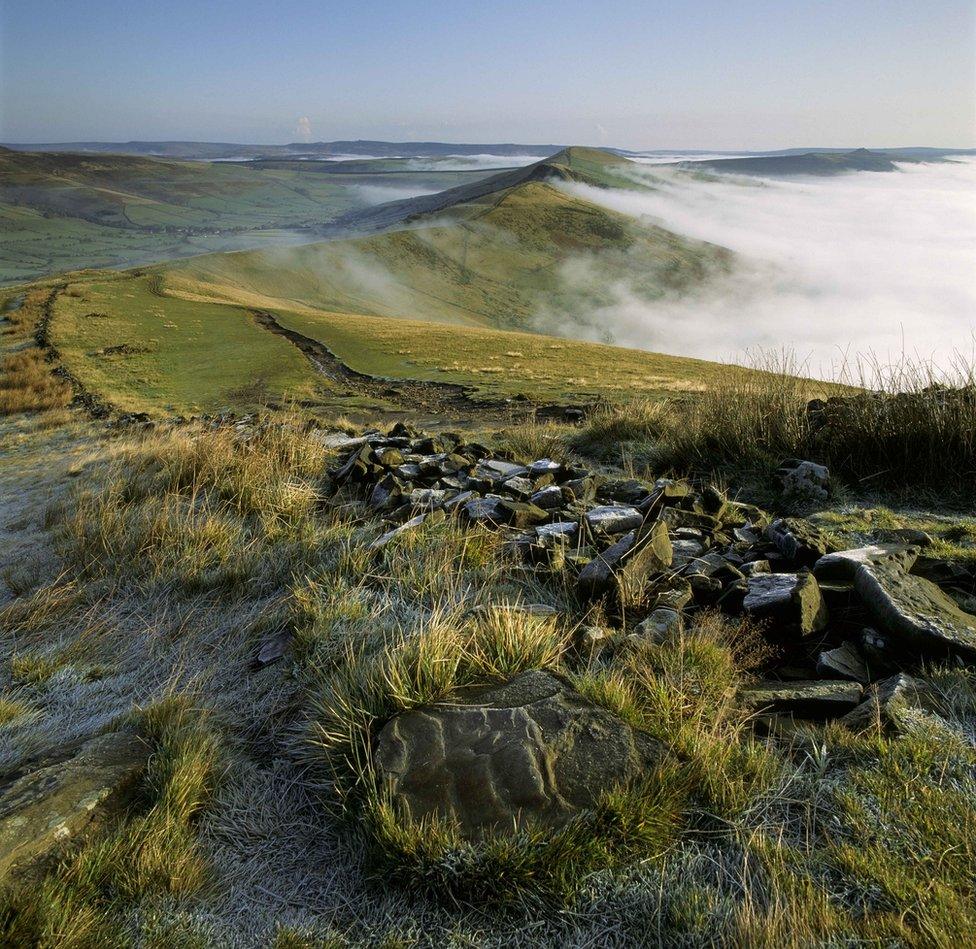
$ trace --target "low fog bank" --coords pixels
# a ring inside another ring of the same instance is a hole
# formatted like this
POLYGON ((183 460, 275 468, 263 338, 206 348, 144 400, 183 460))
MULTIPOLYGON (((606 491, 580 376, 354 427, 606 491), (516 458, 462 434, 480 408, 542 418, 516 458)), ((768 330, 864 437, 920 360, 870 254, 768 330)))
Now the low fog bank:
MULTIPOLYGON (((703 180, 671 170, 643 170, 640 178, 654 190, 634 192, 567 183, 566 189, 596 203, 692 238, 723 245, 740 255, 735 270, 682 297, 650 301, 623 282, 613 286, 614 303, 580 315, 580 321, 593 327, 592 339, 611 339, 620 345, 712 358, 741 360, 748 350, 790 348, 816 376, 833 377, 855 357, 869 355, 882 362, 898 362, 904 353, 949 370, 957 353, 972 356, 976 326, 976 159, 904 166, 892 173, 860 172, 836 177, 783 181, 733 177, 703 180)), ((568 288, 583 288, 594 275, 586 261, 570 260, 562 269, 568 288)), ((580 337, 579 324, 561 324, 550 314, 539 314, 538 329, 580 337)))
POLYGON ((352 187, 363 201, 369 205, 377 205, 394 201, 438 193, 440 189, 420 187, 405 185, 354 185, 352 187))

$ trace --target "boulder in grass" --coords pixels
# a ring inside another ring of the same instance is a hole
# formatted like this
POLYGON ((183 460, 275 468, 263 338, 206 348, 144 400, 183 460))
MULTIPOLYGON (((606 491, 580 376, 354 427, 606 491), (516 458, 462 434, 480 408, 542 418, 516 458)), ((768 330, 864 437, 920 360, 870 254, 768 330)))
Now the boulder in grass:
POLYGON ((537 670, 521 674, 505 684, 468 690, 446 702, 413 709, 395 716, 379 731, 374 762, 381 782, 414 820, 433 819, 455 820, 464 836, 474 840, 488 832, 513 834, 529 826, 558 826, 595 805, 608 788, 640 778, 664 758, 664 745, 635 729, 609 711, 588 701, 567 683, 549 672, 537 670))
POLYGON ((798 715, 819 718, 827 718, 841 715, 855 708, 862 699, 864 689, 859 683, 846 680, 809 680, 788 682, 778 681, 765 681, 756 683, 740 691, 739 700, 746 707, 756 711, 790 712, 798 715))
POLYGON ((150 753, 150 747, 134 731, 122 730, 101 735, 81 744, 56 751, 33 767, 7 777, 0 788, 0 890, 35 875, 62 856, 68 847, 89 838, 119 812, 137 793, 150 753))
POLYGON ((880 630, 887 633, 898 644, 932 655, 957 654, 971 662, 976 660, 976 615, 965 612, 935 584, 923 578, 907 573, 899 567, 888 564, 862 563, 857 569, 853 586, 864 606, 880 630))
POLYGON ((748 590, 741 605, 747 614, 783 625, 806 636, 825 627, 828 618, 826 606, 821 595, 818 583, 811 573, 797 573, 754 574, 747 579, 748 590))

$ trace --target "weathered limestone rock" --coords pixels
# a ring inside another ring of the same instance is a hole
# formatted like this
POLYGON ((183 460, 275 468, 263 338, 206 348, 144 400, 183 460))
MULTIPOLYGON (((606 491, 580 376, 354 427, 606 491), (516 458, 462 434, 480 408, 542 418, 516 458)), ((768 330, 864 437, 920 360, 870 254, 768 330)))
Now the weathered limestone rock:
POLYGON ((865 562, 858 567, 854 582, 855 590, 878 627, 898 642, 925 651, 958 654, 972 661, 976 659, 976 616, 965 612, 934 583, 910 574, 895 566, 865 562))
POLYGON ((830 491, 830 475, 827 467, 813 462, 796 459, 790 459, 783 462, 777 473, 783 490, 783 496, 786 500, 802 503, 822 503, 828 499, 830 491))
POLYGON ((464 834, 473 838, 490 829, 513 830, 534 823, 558 825, 583 808, 592 807, 602 791, 640 775, 664 755, 661 744, 626 724, 608 711, 590 703, 566 683, 548 672, 537 670, 521 674, 504 685, 471 690, 449 702, 416 709, 398 715, 385 725, 377 738, 376 759, 379 775, 415 820, 428 817, 454 818, 464 834))
POLYGON ((859 683, 843 680, 814 680, 789 682, 773 681, 759 682, 741 691, 738 697, 744 706, 757 710, 791 712, 813 716, 831 717, 853 709, 862 700, 863 688, 859 683))
POLYGON ((827 624, 827 611, 816 580, 810 573, 792 574, 777 573, 769 574, 758 573, 747 578, 748 590, 742 604, 744 611, 759 618, 767 618, 794 628, 804 635, 820 630, 827 624))
POLYGON ((814 574, 818 580, 826 582, 853 582, 859 566, 863 564, 874 564, 891 565, 909 572, 920 554, 917 547, 900 544, 876 544, 857 548, 830 553, 818 559, 814 567, 814 574))
POLYGON ((69 844, 82 841, 122 808, 136 790, 146 765, 150 749, 135 732, 126 730, 101 735, 74 748, 65 750, 40 763, 36 769, 0 778, 0 888, 56 859, 69 844))

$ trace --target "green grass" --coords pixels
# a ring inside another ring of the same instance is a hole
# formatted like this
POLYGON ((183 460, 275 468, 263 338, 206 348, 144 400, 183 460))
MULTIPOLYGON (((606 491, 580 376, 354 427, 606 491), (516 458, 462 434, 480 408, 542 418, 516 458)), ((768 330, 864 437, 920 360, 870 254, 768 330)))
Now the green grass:
POLYGON ((246 311, 232 306, 208 305, 157 295, 152 277, 119 276, 80 282, 58 296, 50 336, 67 368, 94 392, 106 397, 123 409, 180 412, 212 411, 227 406, 252 406, 266 398, 279 399, 286 392, 297 399, 310 393, 317 380, 305 358, 287 342, 257 327, 246 311), (111 352, 117 346, 128 347, 123 352, 111 352))
POLYGON ((146 736, 153 749, 143 791, 144 800, 138 812, 127 816, 118 826, 64 862, 39 885, 19 893, 4 893, 0 898, 0 939, 8 946, 60 946, 75 949, 96 946, 125 946, 131 938, 122 917, 135 903, 186 897, 199 891, 207 881, 208 869, 192 832, 193 821, 215 788, 220 769, 220 742, 199 710, 182 700, 170 699, 146 710, 141 717, 146 736))

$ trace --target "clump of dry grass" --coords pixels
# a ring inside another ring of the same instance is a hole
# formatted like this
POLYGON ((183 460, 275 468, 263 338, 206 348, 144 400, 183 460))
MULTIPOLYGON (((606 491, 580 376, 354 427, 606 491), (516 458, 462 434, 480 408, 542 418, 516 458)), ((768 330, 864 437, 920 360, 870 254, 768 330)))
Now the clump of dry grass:
POLYGON ((691 400, 627 403, 597 411, 569 441, 574 450, 602 459, 619 458, 625 452, 643 461, 656 472, 695 473, 735 472, 738 480, 757 478, 765 482, 775 467, 786 458, 797 457, 822 463, 857 490, 920 488, 962 501, 972 498, 976 460, 976 367, 964 361, 943 374, 927 363, 906 359, 898 365, 864 364, 849 374, 849 384, 818 384, 802 377, 802 368, 787 355, 769 359, 750 370, 730 366, 724 377, 691 400))
POLYGON ((0 414, 7 415, 32 411, 43 411, 66 408, 72 398, 71 386, 64 380, 53 374, 51 364, 47 362, 44 352, 34 345, 7 356, 0 365, 0 414))

